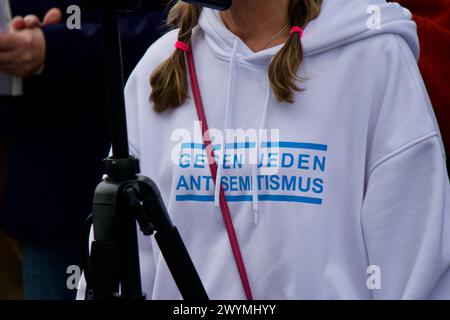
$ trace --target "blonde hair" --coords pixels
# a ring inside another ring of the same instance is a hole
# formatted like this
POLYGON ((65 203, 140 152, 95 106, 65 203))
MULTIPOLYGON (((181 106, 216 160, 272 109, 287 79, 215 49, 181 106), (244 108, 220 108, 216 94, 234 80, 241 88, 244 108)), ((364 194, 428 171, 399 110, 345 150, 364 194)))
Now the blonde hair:
MULTIPOLYGON (((180 50, 175 50, 173 54, 155 70, 151 76, 150 81, 152 88, 150 99, 153 103, 155 111, 160 112, 183 105, 188 96, 188 87, 187 68, 184 53, 180 50)), ((301 41, 298 33, 293 33, 281 49, 274 57, 269 67, 269 78, 271 86, 276 98, 280 102, 294 103, 294 93, 303 91, 297 83, 303 81, 297 74, 303 60, 303 50, 301 41)), ((168 24, 179 28, 178 40, 190 45, 193 28, 198 24, 201 8, 195 5, 178 1, 171 10, 168 17, 168 24)), ((323 0, 289 0, 288 9, 289 25, 304 27, 319 15, 321 6, 323 0)))

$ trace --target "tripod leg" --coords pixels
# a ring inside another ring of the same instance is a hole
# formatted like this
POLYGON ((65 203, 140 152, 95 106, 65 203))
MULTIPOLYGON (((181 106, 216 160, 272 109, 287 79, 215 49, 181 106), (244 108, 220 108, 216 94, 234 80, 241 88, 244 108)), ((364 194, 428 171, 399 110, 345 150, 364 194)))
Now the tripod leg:
POLYGON ((181 237, 176 227, 174 227, 169 231, 156 233, 155 238, 178 288, 180 292, 185 300, 203 301, 207 301, 208 297, 192 261, 185 247, 181 237))
POLYGON ((208 297, 194 265, 176 227, 173 226, 156 184, 148 178, 139 177, 139 187, 142 197, 142 202, 144 209, 156 231, 155 238, 173 277, 182 296, 186 300, 207 301, 208 297))
POLYGON ((145 296, 142 292, 141 275, 137 233, 137 222, 135 213, 127 205, 122 208, 122 214, 119 214, 119 223, 121 226, 121 230, 119 244, 120 259, 119 263, 120 267, 121 291, 121 298, 128 299, 145 300, 145 296))
POLYGON ((92 246, 89 267, 89 277, 86 278, 87 286, 85 300, 107 300, 113 298, 113 293, 119 293, 119 287, 117 277, 116 259, 118 250, 116 242, 100 241, 93 241, 92 246))

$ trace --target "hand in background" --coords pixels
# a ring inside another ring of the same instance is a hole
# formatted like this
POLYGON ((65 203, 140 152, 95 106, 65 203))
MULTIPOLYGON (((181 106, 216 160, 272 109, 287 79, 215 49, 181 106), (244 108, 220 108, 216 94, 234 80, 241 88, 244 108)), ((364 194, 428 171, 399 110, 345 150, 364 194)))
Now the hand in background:
POLYGON ((12 33, 0 33, 0 71, 14 76, 23 77, 31 76, 37 73, 43 66, 45 61, 46 47, 44 34, 40 27, 46 25, 59 23, 61 20, 61 13, 59 9, 52 9, 47 12, 42 24, 38 17, 31 15, 24 17, 15 17, 12 22, 12 33))
POLYGON ((48 11, 45 16, 42 22, 37 16, 33 15, 29 15, 25 17, 19 16, 15 17, 12 21, 12 28, 17 31, 19 30, 37 28, 35 27, 43 26, 60 23, 62 18, 62 14, 60 10, 56 8, 53 8, 48 11))

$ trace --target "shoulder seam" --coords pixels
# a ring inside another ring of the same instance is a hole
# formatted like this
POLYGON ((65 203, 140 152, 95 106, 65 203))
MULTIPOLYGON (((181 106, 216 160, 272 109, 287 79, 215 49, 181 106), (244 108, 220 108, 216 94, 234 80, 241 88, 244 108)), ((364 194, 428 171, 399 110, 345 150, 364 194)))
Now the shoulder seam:
POLYGON ((380 166, 389 160, 396 156, 413 147, 434 137, 439 137, 438 133, 435 131, 432 132, 411 141, 399 147, 390 153, 382 157, 376 161, 375 162, 371 167, 368 173, 368 177, 380 166))

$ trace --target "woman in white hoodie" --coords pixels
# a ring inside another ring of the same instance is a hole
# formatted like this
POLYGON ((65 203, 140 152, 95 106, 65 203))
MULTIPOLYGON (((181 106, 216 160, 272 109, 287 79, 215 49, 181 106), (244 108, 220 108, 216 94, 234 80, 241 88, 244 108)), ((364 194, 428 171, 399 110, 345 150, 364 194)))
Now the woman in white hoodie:
MULTIPOLYGON (((428 97, 417 67, 419 49, 415 26, 408 11, 396 4, 388 4, 383 0, 235 0, 230 10, 221 13, 180 2, 172 10, 169 20, 179 27, 152 45, 131 76, 126 86, 126 98, 130 148, 141 163, 142 174, 151 177, 159 186, 174 224, 178 227, 210 298, 217 299, 419 299, 450 297, 450 236, 449 187, 443 147, 428 97), (249 154, 256 155, 258 161, 251 161, 249 154)), ((155 242, 144 238, 140 241, 144 288, 151 299, 179 299, 180 295, 155 242)))

